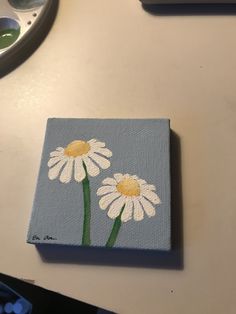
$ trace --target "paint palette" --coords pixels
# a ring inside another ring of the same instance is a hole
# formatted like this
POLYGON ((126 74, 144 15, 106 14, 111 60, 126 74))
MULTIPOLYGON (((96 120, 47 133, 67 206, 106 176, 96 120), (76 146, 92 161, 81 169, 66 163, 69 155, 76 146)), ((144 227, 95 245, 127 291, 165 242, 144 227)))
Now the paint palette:
POLYGON ((29 55, 29 51, 33 52, 38 44, 42 41, 50 27, 54 19, 58 4, 58 0, 1 0, 0 13, 0 75, 8 69, 9 71, 13 66, 13 64, 20 63, 19 60, 23 61, 29 55))

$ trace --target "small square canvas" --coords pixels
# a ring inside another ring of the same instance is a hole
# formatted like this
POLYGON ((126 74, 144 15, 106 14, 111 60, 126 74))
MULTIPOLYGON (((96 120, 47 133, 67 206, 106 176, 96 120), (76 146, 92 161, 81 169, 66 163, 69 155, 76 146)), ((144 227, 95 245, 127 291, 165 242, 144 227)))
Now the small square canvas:
POLYGON ((27 238, 27 242, 35 244, 52 244, 134 249, 171 250, 170 191, 170 124, 168 119, 69 119, 53 118, 48 120, 44 145, 30 224, 27 238))

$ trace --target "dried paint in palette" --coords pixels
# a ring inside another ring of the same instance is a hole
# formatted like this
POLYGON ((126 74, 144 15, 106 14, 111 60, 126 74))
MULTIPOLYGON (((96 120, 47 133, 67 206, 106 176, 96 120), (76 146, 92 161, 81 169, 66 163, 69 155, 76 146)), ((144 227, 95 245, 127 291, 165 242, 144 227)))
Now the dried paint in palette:
POLYGON ((54 244, 84 246, 118 248, 162 250, 171 250, 170 191, 170 128, 169 119, 60 119, 53 118, 48 121, 40 168, 27 241, 34 244, 54 244))
POLYGON ((12 45, 18 38, 20 34, 20 26, 18 22, 14 20, 9 18, 3 17, 4 18, 0 18, 0 49, 3 49, 8 47, 12 45))
POLYGON ((17 29, 10 28, 8 29, 0 30, 0 49, 2 49, 8 47, 14 43, 17 39, 18 38, 20 33, 20 29, 19 28, 17 29))

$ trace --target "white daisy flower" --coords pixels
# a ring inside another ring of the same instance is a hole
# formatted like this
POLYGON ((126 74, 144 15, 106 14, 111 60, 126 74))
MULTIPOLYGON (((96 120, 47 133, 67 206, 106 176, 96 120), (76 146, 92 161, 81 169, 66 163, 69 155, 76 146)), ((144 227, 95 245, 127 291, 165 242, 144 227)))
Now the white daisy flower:
POLYGON ((48 167, 50 168, 48 174, 49 179, 53 180, 59 177, 60 182, 65 183, 71 182, 72 176, 76 182, 81 182, 85 178, 87 174, 93 177, 98 175, 100 171, 99 167, 103 169, 106 169, 110 167, 110 162, 107 158, 112 157, 112 152, 104 146, 106 144, 95 139, 92 139, 88 141, 79 140, 75 140, 68 144, 65 148, 61 147, 57 147, 56 150, 50 153, 50 158, 48 162, 48 167))
POLYGON ((150 185, 144 180, 135 175, 116 173, 113 178, 107 178, 102 182, 104 186, 100 187, 97 191, 97 196, 102 196, 99 202, 100 208, 104 210, 108 209, 107 215, 112 219, 116 219, 119 215, 122 222, 126 222, 133 218, 136 221, 141 221, 144 217, 144 212, 149 217, 155 216, 155 207, 153 206, 161 203, 160 199, 156 193, 155 194, 156 189, 154 185, 150 185))

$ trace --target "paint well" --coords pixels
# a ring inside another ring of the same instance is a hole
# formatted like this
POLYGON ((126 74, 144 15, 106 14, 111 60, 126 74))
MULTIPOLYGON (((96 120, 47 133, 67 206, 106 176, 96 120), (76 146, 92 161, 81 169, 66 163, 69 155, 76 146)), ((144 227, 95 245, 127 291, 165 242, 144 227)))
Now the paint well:
POLYGON ((8 47, 12 45, 18 38, 20 34, 20 27, 17 21, 10 18, 0 18, 0 49, 3 49, 8 47))
POLYGON ((10 5, 16 9, 21 10, 28 10, 36 8, 45 4, 46 0, 9 0, 10 5))

